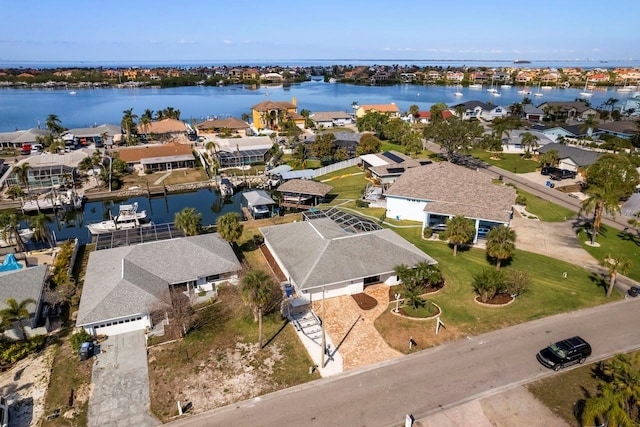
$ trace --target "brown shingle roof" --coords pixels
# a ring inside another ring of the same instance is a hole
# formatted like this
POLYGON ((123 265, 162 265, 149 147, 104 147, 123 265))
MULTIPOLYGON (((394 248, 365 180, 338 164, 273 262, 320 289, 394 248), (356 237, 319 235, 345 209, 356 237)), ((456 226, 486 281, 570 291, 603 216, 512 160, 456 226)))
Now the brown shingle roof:
POLYGON ((315 181, 299 179, 292 179, 280 185, 277 190, 281 192, 285 192, 317 196, 323 197, 333 189, 333 187, 329 185, 315 181))
POLYGON ((138 128, 141 133, 150 134, 150 133, 157 134, 173 133, 186 132, 186 125, 182 121, 174 119, 169 118, 150 123, 146 125, 138 125, 138 128))
POLYGON ((195 126, 199 129, 222 129, 224 128, 232 130, 235 129, 246 129, 250 126, 245 122, 243 120, 232 117, 229 118, 220 120, 208 120, 204 122, 198 124, 195 126))
POLYGON ((387 197, 393 197, 417 199, 428 201, 424 211, 442 214, 455 215, 463 215, 470 218, 477 218, 508 223, 516 196, 516 190, 509 186, 492 184, 490 177, 482 173, 446 162, 441 162, 421 167, 408 169, 387 191, 387 197))
POLYGON ((147 158, 164 157, 168 157, 181 155, 192 154, 192 151, 190 145, 175 143, 170 143, 162 145, 127 148, 119 149, 119 158, 126 163, 131 163, 138 162, 142 159, 147 158))
POLYGON ((290 102, 282 101, 271 101, 267 100, 252 106, 252 109, 260 112, 264 111, 275 110, 284 110, 295 109, 298 107, 290 102))
POLYGON ((361 108, 365 111, 391 112, 398 112, 400 111, 398 106, 394 104, 379 104, 377 105, 362 105, 361 108))

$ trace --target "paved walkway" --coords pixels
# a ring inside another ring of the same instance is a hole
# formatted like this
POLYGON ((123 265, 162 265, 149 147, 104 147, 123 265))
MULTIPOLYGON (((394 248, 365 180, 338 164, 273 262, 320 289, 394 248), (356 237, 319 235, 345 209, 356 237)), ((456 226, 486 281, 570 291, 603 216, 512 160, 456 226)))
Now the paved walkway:
POLYGON ((89 401, 88 420, 88 427, 139 427, 156 426, 161 424, 150 414, 149 380, 145 339, 143 330, 110 336, 99 347, 100 352, 96 357, 93 369, 92 380, 93 391, 89 401))

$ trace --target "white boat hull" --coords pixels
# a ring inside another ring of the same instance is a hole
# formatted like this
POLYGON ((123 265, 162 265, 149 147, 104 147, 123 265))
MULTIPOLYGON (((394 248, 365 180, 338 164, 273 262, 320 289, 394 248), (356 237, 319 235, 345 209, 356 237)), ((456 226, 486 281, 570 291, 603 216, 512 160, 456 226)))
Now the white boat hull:
MULTIPOLYGON (((19 232, 20 238, 23 243, 27 243, 30 239, 31 240, 35 233, 36 232, 32 229, 20 229, 19 232)), ((1 236, 0 239, 0 247, 7 247, 12 246, 16 243, 14 242, 8 241, 10 242, 5 241, 1 236)))

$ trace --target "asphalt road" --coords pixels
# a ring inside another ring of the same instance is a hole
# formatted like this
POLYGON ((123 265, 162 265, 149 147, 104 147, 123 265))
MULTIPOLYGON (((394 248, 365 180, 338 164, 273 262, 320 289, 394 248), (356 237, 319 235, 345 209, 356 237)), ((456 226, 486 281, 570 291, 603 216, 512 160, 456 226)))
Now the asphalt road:
POLYGON ((551 342, 579 334, 592 344, 593 352, 590 362, 603 359, 620 352, 628 352, 640 348, 640 330, 638 326, 640 299, 629 299, 584 310, 548 317, 481 335, 451 342, 407 356, 329 379, 323 379, 170 423, 171 426, 276 426, 280 427, 323 426, 401 426, 406 414, 411 414, 417 419, 470 400, 493 394, 556 373, 541 366, 535 358, 536 353, 551 342))

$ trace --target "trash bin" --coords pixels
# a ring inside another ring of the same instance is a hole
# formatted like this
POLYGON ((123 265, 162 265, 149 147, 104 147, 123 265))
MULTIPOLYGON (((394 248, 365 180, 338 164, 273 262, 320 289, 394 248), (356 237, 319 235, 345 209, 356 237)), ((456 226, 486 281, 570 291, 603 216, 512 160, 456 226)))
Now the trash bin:
POLYGON ((286 285, 285 289, 286 297, 289 298, 292 296, 293 292, 292 286, 290 285, 286 285))
POLYGON ((80 360, 83 361, 88 359, 93 356, 94 348, 94 344, 91 342, 83 342, 80 347, 79 352, 80 360))

